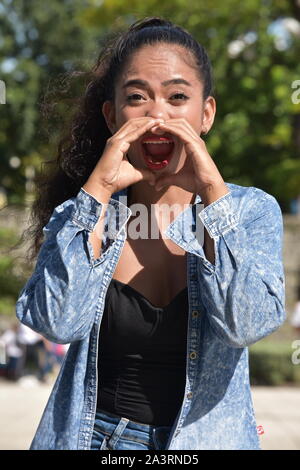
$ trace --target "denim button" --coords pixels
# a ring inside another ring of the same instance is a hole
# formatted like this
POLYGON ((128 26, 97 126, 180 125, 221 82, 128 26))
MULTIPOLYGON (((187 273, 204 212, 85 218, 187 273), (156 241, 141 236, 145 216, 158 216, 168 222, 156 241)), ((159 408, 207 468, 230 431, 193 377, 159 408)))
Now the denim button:
POLYGON ((192 313, 192 317, 194 318, 198 317, 198 311, 197 310, 193 310, 192 313))
POLYGON ((192 398, 193 394, 194 393, 190 392, 187 394, 187 398, 192 398))
POLYGON ((193 351, 193 352, 190 353, 190 359, 195 359, 197 357, 197 353, 193 351))

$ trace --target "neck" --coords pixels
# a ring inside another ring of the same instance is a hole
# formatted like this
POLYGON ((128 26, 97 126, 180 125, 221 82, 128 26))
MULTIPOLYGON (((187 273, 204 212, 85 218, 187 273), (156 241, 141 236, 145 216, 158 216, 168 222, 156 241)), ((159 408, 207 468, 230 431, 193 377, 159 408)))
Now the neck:
POLYGON ((142 181, 135 184, 130 187, 128 204, 132 205, 137 203, 145 205, 149 210, 151 207, 151 205, 155 204, 159 205, 166 204, 170 206, 176 204, 183 207, 189 204, 193 204, 195 199, 195 195, 194 194, 176 186, 170 186, 158 191, 152 186, 151 186, 146 182, 142 181))
POLYGON ((135 204, 141 204, 147 211, 148 224, 155 211, 155 216, 156 222, 160 230, 164 230, 179 214, 187 208, 187 206, 194 203, 195 198, 194 194, 176 186, 170 186, 158 191, 146 182, 142 181, 131 186, 128 193, 128 205, 129 207, 135 204))

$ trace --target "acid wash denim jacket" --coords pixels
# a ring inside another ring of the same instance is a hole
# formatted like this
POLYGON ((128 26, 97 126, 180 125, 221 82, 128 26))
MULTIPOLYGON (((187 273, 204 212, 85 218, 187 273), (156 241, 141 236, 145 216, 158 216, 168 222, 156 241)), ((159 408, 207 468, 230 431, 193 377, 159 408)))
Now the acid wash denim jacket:
MULTIPOLYGON (((165 450, 240 449, 261 450, 250 389, 248 355, 248 346, 269 335, 281 326, 285 319, 285 284, 282 257, 283 224, 281 210, 275 198, 261 189, 226 183, 229 192, 204 208, 199 196, 170 223, 164 234, 187 252, 187 270, 189 307, 186 362, 186 385, 182 404, 171 430, 165 450), (211 263, 205 256, 199 221, 214 241, 215 264, 211 263)), ((55 208, 47 225, 43 228, 44 240, 38 255, 34 272, 21 291, 16 304, 16 313, 19 320, 52 342, 70 345, 33 440, 30 449, 69 449, 90 450, 97 400, 97 372, 98 338, 107 289, 119 259, 126 236, 126 224, 132 212, 121 200, 127 194, 126 190, 113 194, 106 211, 102 253, 98 259, 94 259, 92 246, 88 239, 96 224, 104 206, 81 187, 76 195, 55 208)))

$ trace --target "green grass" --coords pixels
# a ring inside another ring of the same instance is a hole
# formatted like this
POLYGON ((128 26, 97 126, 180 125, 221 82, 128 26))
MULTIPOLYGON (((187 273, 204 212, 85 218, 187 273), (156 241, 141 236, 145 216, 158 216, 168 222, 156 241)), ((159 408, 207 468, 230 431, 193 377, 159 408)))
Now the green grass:
POLYGON ((290 341, 272 341, 269 339, 262 340, 249 347, 249 357, 250 379, 252 385, 273 385, 296 384, 300 384, 300 364, 293 363, 292 358, 300 360, 300 346, 292 347, 293 342, 298 338, 294 338, 290 341))

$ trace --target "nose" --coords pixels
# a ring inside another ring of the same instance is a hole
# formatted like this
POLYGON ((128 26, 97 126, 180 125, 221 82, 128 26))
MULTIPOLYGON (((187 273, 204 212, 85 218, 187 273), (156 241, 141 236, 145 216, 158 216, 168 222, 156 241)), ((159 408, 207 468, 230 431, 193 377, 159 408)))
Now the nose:
MULTIPOLYGON (((149 105, 145 113, 146 117, 152 117, 152 118, 165 120, 169 119, 168 113, 162 103, 159 103, 154 101, 149 104, 149 105)), ((165 131, 160 129, 158 128, 160 127, 155 126, 155 127, 151 129, 151 132, 155 134, 162 135, 166 132, 165 131)))
POLYGON ((147 108, 145 115, 148 117, 151 117, 157 119, 161 119, 165 120, 169 119, 168 113, 167 112, 166 107, 163 103, 152 101, 147 108))

